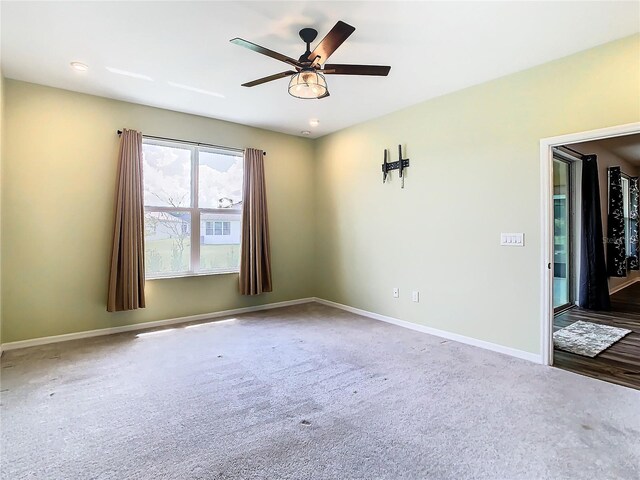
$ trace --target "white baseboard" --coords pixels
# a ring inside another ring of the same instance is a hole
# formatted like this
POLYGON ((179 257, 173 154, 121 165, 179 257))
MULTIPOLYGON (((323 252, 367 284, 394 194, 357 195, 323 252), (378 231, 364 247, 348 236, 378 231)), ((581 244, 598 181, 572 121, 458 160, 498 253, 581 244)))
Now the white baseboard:
POLYGON ((610 290, 610 295, 612 295, 628 287, 637 282, 640 282, 640 278, 634 278, 610 290))
POLYGON ((67 341, 126 332, 139 331, 160 327, 242 314, 313 302, 333 307, 359 315, 447 339, 497 352, 537 363, 542 363, 542 357, 539 355, 453 333, 375 313, 315 297, 306 298, 228 310, 175 318, 128 325, 53 336, 43 337, 0 344, 0 351, 5 351, 67 341))
POLYGON ((67 341, 119 333, 144 330, 159 327, 204 320, 272 309, 289 306, 313 302, 315 298, 304 298, 293 300, 273 303, 202 314, 133 324, 117 327, 106 328, 74 333, 58 335, 5 343, 0 346, 0 351, 5 351, 67 341))
POLYGON ((540 355, 489 342, 434 328, 398 319, 375 313, 319 298, 313 299, 319 303, 373 319, 385 322, 450 340, 458 342, 504 354, 537 363, 542 363, 542 356, 540 355))

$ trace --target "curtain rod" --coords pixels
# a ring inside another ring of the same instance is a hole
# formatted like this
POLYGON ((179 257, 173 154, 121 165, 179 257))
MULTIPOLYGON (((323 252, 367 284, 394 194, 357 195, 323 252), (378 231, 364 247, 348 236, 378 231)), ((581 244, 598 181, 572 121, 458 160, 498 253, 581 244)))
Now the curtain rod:
MULTIPOLYGON (((244 149, 235 148, 218 145, 196 142, 187 141, 165 137, 146 135, 142 134, 144 138, 166 141, 189 144, 199 146, 203 146, 208 147, 217 148, 239 152, 243 152, 244 149)), ((118 137, 122 134, 122 130, 117 130, 118 137)), ((267 152, 263 150, 263 153, 266 157, 267 152)))

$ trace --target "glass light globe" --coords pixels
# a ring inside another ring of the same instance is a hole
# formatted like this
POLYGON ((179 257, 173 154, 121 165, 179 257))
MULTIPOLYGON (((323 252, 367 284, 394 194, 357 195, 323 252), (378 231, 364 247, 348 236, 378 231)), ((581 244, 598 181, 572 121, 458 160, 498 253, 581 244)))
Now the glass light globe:
POLYGON ((306 99, 316 99, 324 96, 327 92, 327 86, 326 81, 323 75, 319 73, 314 69, 307 69, 309 70, 304 70, 292 76, 289 85, 288 90, 291 95, 297 98, 306 99))

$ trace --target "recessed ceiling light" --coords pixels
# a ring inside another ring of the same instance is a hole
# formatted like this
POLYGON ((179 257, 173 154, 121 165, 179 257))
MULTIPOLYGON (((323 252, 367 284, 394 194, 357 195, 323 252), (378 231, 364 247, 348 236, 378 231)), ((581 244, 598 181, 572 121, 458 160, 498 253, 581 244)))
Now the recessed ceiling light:
POLYGON ((305 136, 311 135, 310 134, 311 132, 309 131, 301 131, 301 134, 305 136))
POLYGON ((105 67, 108 71, 112 73, 130 77, 149 81, 153 81, 154 80, 150 77, 146 75, 128 71, 115 68, 111 67, 105 67))
POLYGON ((320 123, 321 122, 317 119, 311 119, 309 122, 310 126, 315 127, 317 127, 320 123))
POLYGON ((74 61, 75 62, 71 62, 70 65, 73 69, 80 72, 84 72, 88 70, 88 66, 85 64, 80 62, 74 61))

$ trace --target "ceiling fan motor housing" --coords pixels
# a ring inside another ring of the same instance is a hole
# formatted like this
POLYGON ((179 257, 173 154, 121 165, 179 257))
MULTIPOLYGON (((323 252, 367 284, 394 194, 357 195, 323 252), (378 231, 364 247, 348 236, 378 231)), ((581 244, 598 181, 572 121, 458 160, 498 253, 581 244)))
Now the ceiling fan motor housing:
POLYGON ((300 29, 299 34, 301 38, 305 43, 309 44, 315 40, 317 36, 318 32, 315 29, 311 28, 305 28, 301 30, 300 29))
POLYGON ((309 63, 308 57, 311 53, 310 47, 310 43, 314 41, 317 36, 318 32, 314 29, 310 28, 305 28, 301 30, 300 29, 299 34, 301 38, 306 44, 306 51, 300 56, 299 61, 301 63, 309 63))

